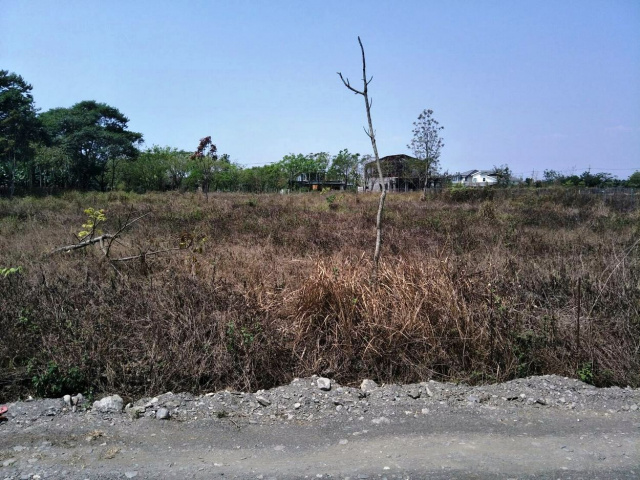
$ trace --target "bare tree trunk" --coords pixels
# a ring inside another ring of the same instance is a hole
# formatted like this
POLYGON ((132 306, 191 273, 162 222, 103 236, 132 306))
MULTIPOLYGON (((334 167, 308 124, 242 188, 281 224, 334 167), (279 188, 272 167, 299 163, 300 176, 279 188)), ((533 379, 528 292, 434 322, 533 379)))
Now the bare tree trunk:
POLYGON ((9 194, 9 198, 13 198, 13 197, 15 190, 15 180, 17 165, 15 150, 13 151, 12 164, 12 168, 10 181, 9 194))
POLYGON ((112 191, 114 190, 115 178, 117 164, 115 159, 113 160, 112 161, 112 166, 111 183, 110 190, 112 191))
POLYGON ((351 91, 364 97, 369 129, 364 131, 370 138, 376 161, 381 192, 376 220, 376 242, 374 254, 374 269, 372 273, 372 282, 377 283, 378 267, 382 242, 382 219, 387 190, 383 184, 383 179, 379 156, 370 112, 372 103, 369 99, 368 94, 368 85, 372 80, 372 76, 368 81, 366 74, 366 62, 364 49, 359 35, 358 40, 362 54, 363 80, 363 90, 359 91, 351 86, 348 79, 345 80, 340 72, 338 73, 344 85, 351 91))

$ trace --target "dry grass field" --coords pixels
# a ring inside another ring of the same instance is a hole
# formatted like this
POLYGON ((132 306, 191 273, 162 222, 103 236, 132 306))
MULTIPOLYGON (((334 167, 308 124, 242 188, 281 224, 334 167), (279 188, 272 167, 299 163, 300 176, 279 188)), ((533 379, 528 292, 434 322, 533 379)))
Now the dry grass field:
POLYGON ((212 194, 208 202, 198 194, 67 193, 59 197, 0 200, 0 267, 21 267, 21 272, 0 276, 0 401, 26 394, 51 395, 79 391, 96 393, 110 391, 134 396, 171 390, 199 392, 225 388, 258 389, 290 381, 294 377, 322 373, 346 384, 370 377, 382 382, 407 382, 431 378, 478 383, 546 373, 574 376, 598 385, 640 386, 640 211, 618 202, 551 191, 539 195, 533 190, 515 193, 486 191, 447 191, 420 202, 418 194, 389 194, 385 218, 384 242, 378 284, 370 283, 378 196, 339 193, 276 195, 212 194), (57 247, 71 244, 85 221, 87 207, 105 209, 104 233, 115 233, 126 219, 149 213, 122 233, 105 258, 98 244, 71 252, 49 253, 57 247), (166 249, 176 250, 152 255, 143 254, 166 249), (114 261, 128 256, 140 256, 129 261, 114 261))

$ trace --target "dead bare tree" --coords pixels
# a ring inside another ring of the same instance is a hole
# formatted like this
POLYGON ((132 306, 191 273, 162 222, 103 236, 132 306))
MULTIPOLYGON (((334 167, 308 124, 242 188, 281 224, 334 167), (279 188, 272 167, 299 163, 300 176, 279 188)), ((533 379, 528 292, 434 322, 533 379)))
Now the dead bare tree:
POLYGON ((368 123, 368 130, 365 128, 365 132, 370 139, 374 153, 377 167, 381 192, 376 221, 376 242, 374 254, 374 268, 372 274, 373 283, 377 282, 378 267, 382 240, 382 218, 387 191, 386 187, 383 183, 383 178, 377 146, 370 112, 372 103, 368 96, 368 85, 372 82, 372 77, 367 80, 365 53, 360 37, 358 35, 358 40, 362 54, 363 84, 363 91, 358 90, 351 86, 349 80, 344 78, 340 71, 338 74, 343 83, 347 88, 355 93, 364 97, 368 123))

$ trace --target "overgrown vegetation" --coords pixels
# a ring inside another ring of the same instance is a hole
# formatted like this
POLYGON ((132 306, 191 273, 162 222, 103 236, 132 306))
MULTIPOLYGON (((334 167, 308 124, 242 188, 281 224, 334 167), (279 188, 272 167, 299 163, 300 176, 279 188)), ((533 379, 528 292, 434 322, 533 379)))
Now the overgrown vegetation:
POLYGON ((310 374, 327 374, 346 384, 367 377, 388 383, 424 380, 495 381, 542 373, 569 375, 599 385, 640 386, 640 212, 626 201, 596 196, 568 196, 565 190, 521 190, 517 195, 509 190, 446 191, 420 202, 418 194, 389 194, 385 216, 387 228, 377 285, 369 282, 377 200, 376 196, 344 194, 330 202, 324 194, 268 195, 210 194, 208 203, 198 194, 67 193, 60 197, 0 200, 0 265, 13 271, 0 277, 0 402, 20 395, 110 391, 134 396, 172 390, 206 391, 228 387, 250 389, 268 387, 310 374), (136 260, 118 263, 116 270, 97 244, 68 252, 49 253, 73 241, 87 219, 86 208, 102 211, 101 230, 115 232, 132 216, 148 215, 132 225, 113 248, 136 253, 136 260))

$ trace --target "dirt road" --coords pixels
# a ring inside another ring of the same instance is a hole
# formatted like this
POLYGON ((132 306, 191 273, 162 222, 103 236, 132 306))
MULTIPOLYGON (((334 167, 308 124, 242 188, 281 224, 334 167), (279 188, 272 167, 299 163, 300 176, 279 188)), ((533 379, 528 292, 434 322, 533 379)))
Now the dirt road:
POLYGON ((318 383, 319 378, 302 379, 271 391, 251 393, 223 392, 197 397, 186 394, 169 394, 139 400, 120 412, 119 406, 72 410, 60 398, 10 404, 9 420, 0 425, 0 479, 64 478, 69 479, 183 478, 294 479, 303 478, 438 479, 461 478, 640 479, 640 391, 631 389, 596 389, 577 381, 558 377, 536 377, 497 385, 476 388, 433 382, 405 386, 391 385, 379 387, 370 384, 357 389, 318 383))

